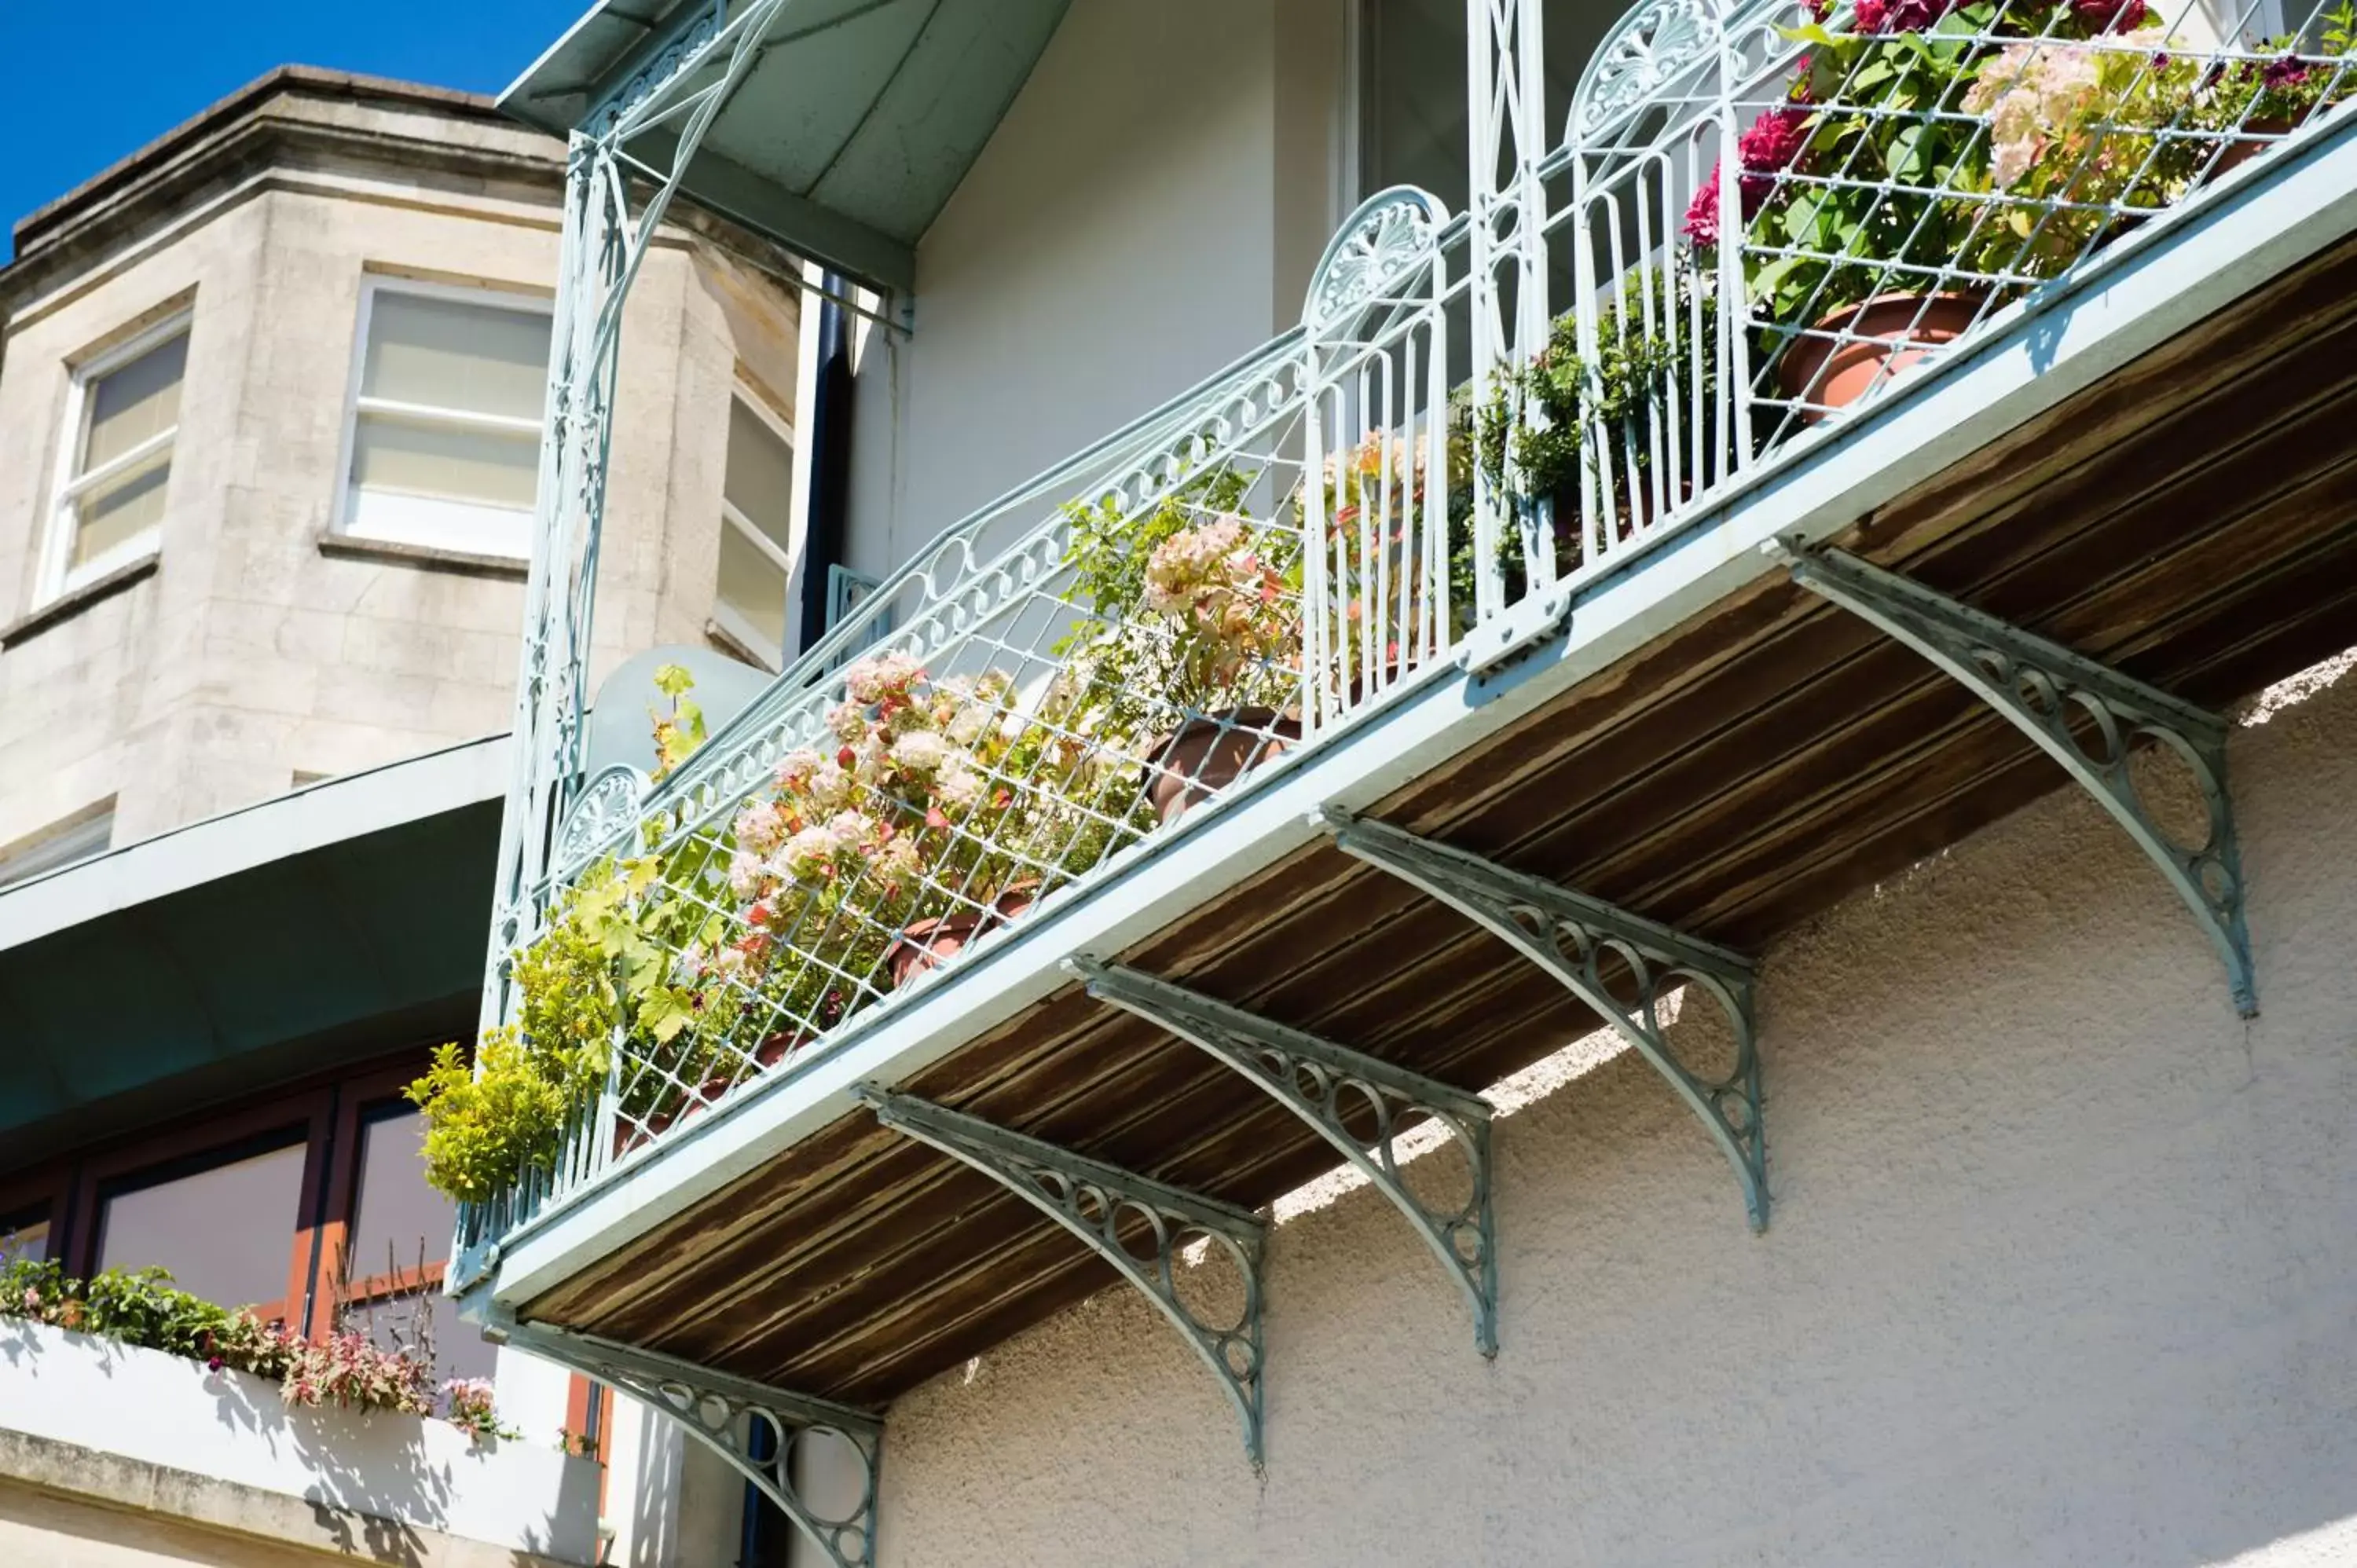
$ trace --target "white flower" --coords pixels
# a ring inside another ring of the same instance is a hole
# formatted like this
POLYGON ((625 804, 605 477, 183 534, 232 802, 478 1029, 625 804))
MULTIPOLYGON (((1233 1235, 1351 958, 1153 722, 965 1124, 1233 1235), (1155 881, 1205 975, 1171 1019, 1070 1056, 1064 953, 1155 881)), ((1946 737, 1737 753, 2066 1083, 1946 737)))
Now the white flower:
POLYGON ((846 690, 854 700, 860 703, 875 703, 889 692, 904 688, 921 674, 921 669, 915 660, 904 654, 891 653, 856 661, 846 669, 845 676, 846 690))
POLYGON ((750 899, 758 895, 769 872, 768 865, 760 855, 740 847, 733 856, 728 866, 728 882, 732 894, 739 899, 750 899))
POLYGON ((737 818, 732 830, 739 844, 758 854, 774 847, 783 831, 782 818, 775 801, 759 800, 745 806, 737 818))
POLYGON ((902 736, 891 745, 890 753, 892 760, 903 768, 919 773, 931 773, 941 769, 950 762, 954 754, 951 746, 942 736, 927 730, 915 730, 902 736))
POLYGON ((962 808, 972 806, 981 799, 985 783, 979 775, 961 765, 943 771, 935 783, 935 792, 946 803, 962 808))
POLYGON ((790 876, 798 880, 821 875, 830 867, 840 847, 837 837, 830 826, 821 825, 806 828, 788 840, 781 852, 781 856, 790 876))

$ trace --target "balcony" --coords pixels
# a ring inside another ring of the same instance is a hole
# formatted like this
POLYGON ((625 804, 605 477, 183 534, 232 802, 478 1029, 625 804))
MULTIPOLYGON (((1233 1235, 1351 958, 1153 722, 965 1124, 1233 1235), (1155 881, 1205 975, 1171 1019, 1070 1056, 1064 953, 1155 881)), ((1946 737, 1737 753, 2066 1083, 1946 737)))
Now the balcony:
MULTIPOLYGON (((1512 174, 1459 216, 1405 188, 1372 198, 1329 247, 1296 330, 946 531, 755 703, 657 780, 624 768, 575 779, 577 684, 527 684, 547 764, 518 785, 489 1021, 521 1027, 564 1090, 514 1179, 490 1182, 462 1220, 462 1289, 474 1310, 559 1358, 671 1402, 765 1485, 836 1562, 869 1561, 876 1417, 899 1393, 1114 1282, 1145 1289, 1212 1373, 1260 1460, 1261 1207, 1345 1160, 1390 1194, 1467 1300, 1480 1352, 1499 1342, 1483 1087, 1601 1026, 1647 1058, 1698 1119, 1695 1180, 1733 1174, 1729 1223, 1767 1228, 1774 1191, 1748 955, 1837 900, 2073 779, 2134 836, 2219 958, 2221 1009, 2258 1005, 2218 708, 2351 642, 2357 486, 2342 429, 2357 390, 2357 135, 2341 107, 2348 40, 2327 19, 2265 46, 2149 21, 2134 1, 2097 16, 2007 7, 1641 6, 1600 45, 1561 127, 1507 92, 1483 126, 1512 174), (806 1427, 841 1434, 861 1460, 840 1509, 813 1511, 775 1456, 806 1427), (1451 1135, 1453 1192, 1401 1173, 1396 1136, 1428 1121, 1451 1135)), ((718 102, 758 7, 705 38, 642 120, 718 102)), ((543 611, 578 597, 578 551, 554 516, 544 537, 543 611)), ((1476 61, 1510 84, 1516 57, 1475 6, 1476 61)))

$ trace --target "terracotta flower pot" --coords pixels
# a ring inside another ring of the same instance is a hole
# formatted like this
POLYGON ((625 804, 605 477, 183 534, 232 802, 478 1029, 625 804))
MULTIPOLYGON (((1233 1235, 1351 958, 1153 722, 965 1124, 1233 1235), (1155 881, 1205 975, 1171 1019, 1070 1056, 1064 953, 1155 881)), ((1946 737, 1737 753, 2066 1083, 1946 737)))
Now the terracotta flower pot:
POLYGON ((1161 823, 1171 822, 1259 763, 1283 753, 1299 736, 1299 724, 1266 707, 1242 707, 1192 719, 1155 746, 1144 774, 1144 787, 1161 823))
POLYGON ((2220 148, 2200 181, 2205 184, 2223 177, 2226 174, 2276 145, 2276 140, 2297 128, 2297 122, 2283 117, 2266 116, 2249 120, 2241 126, 2242 132, 2252 133, 2226 143, 2220 148))
POLYGON ((1860 304, 1828 314, 1813 325, 1817 336, 1799 337, 1789 344, 1778 366, 1780 386, 1786 398, 1818 405, 1801 412, 1804 423, 1816 423, 1827 411, 1847 406, 1874 387, 1886 371, 1894 376, 1927 358, 1932 349, 1957 338, 1974 324, 1983 303, 1977 295, 1956 293, 1931 295, 1896 293, 1878 295, 1860 304), (1835 333, 1850 334, 1848 341, 1834 341, 1835 333))
POLYGON ((922 972, 941 966, 985 931, 1020 918, 1036 900, 1039 885, 1036 879, 1025 879, 1000 894, 988 910, 963 910, 952 915, 916 920, 904 929, 889 950, 887 958, 895 989, 899 988, 922 972))

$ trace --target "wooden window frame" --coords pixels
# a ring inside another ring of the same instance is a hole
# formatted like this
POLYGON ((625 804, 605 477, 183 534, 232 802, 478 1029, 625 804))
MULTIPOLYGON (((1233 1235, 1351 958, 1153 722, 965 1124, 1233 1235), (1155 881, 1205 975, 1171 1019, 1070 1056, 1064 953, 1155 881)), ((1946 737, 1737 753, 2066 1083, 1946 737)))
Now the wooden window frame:
POLYGON ((104 1201, 122 1191, 196 1173, 269 1148, 303 1144, 305 1155, 295 1228, 289 1237, 285 1291, 274 1300, 250 1304, 264 1319, 280 1321, 316 1339, 331 1332, 339 1287, 345 1302, 363 1305, 442 1286, 447 1266, 436 1262, 341 1283, 337 1264, 357 1214, 361 1125, 393 1101, 429 1066, 432 1047, 420 1044, 335 1072, 312 1076, 247 1101, 212 1110, 0 1176, 0 1217, 46 1216, 51 1225, 43 1253, 82 1279, 95 1272, 102 1236, 104 1201), (284 1142, 269 1142, 272 1133, 288 1133, 284 1142))
POLYGON ((310 1316, 317 1230, 317 1197, 326 1170, 335 1095, 331 1085, 256 1102, 124 1145, 83 1162, 72 1205, 80 1218, 67 1254, 69 1273, 86 1278, 97 1270, 102 1235, 104 1203, 118 1193, 148 1185, 135 1178, 156 1172, 157 1183, 175 1179, 166 1170, 184 1166, 188 1176, 255 1153, 301 1143, 305 1149, 295 1230, 290 1241, 285 1294, 274 1300, 250 1304, 222 1303, 226 1306, 251 1305, 258 1317, 300 1326, 310 1316), (264 1144, 264 1138, 293 1129, 297 1135, 282 1143, 264 1144))
POLYGON ((72 1216, 73 1179, 70 1165, 61 1163, 21 1171, 0 1179, 0 1234, 33 1215, 32 1223, 46 1223, 49 1228, 43 1243, 43 1259, 59 1259, 72 1216))
POLYGON ((442 1286, 447 1267, 441 1261, 342 1281, 339 1276, 339 1262, 358 1218, 362 1128, 371 1113, 402 1099, 402 1091, 426 1069, 423 1058, 414 1063, 389 1066, 339 1081, 333 1145, 335 1151, 321 1213, 317 1266, 311 1287, 312 1313, 307 1331, 317 1337, 331 1331, 337 1301, 365 1305, 442 1286))

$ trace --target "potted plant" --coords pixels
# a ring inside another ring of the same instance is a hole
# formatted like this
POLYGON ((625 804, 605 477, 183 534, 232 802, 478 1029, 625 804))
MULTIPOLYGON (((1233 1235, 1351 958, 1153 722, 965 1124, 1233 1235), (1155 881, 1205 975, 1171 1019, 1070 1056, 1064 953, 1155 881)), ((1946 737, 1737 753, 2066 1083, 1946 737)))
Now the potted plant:
MULTIPOLYGON (((1665 498, 1673 507, 1692 489, 1687 475, 1656 471, 1668 451, 1669 410, 1706 409, 1703 428, 1681 427, 1679 439, 1688 451, 1725 439, 1717 422, 1717 304, 1706 280, 1683 263, 1668 274, 1638 272, 1623 281, 1618 306, 1600 314, 1594 353, 1582 354, 1576 311, 1556 318, 1546 345, 1527 363, 1501 371, 1472 423, 1475 459, 1493 491, 1529 503, 1544 502, 1556 575, 1573 571, 1586 556, 1585 503, 1592 501, 1619 538, 1627 539, 1649 525, 1665 498)), ((1501 545, 1510 598, 1521 596, 1527 575, 1524 541, 1510 529, 1501 545)), ((1469 551, 1469 510, 1459 543, 1469 551)))
POLYGON ((2271 147, 2318 112, 2341 101, 2351 91, 2350 73, 2344 62, 2357 45, 2357 5, 2346 0, 2325 14, 2319 54, 2302 54, 2297 36, 2281 35, 2251 46, 2262 57, 2213 66, 2200 81, 2191 123, 2215 134, 2217 145, 2201 178, 2215 179, 2271 147))
MULTIPOLYGON (((1770 340, 1781 392, 1812 422, 1969 328, 1986 303, 1975 292, 1927 289, 1970 241, 1973 215, 1943 193, 1968 184, 1986 151, 1978 123, 1961 107, 1981 49, 1976 40, 2001 7, 1990 2, 1950 11, 1940 0, 1859 0, 1838 32, 1820 19, 1792 34, 1812 46, 1785 87, 1784 101, 1760 113, 1739 137, 1733 158, 1744 231, 1743 270, 1749 306, 1783 329, 1770 340)), ((1715 261, 1723 208, 1719 171, 1714 170, 1688 208, 1684 231, 1703 263, 1715 261)))
POLYGON ((1076 592, 1094 615, 1058 646, 1073 673, 1074 701, 1109 740, 1144 736, 1141 783, 1157 822, 1168 822, 1297 738, 1301 648, 1299 530, 1265 526, 1239 510, 1249 482, 1242 474, 1225 470, 1183 486, 1142 518, 1126 515, 1114 499, 1069 506, 1076 592))

